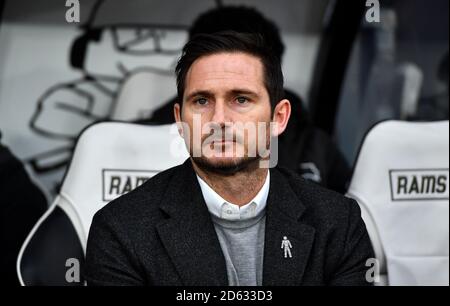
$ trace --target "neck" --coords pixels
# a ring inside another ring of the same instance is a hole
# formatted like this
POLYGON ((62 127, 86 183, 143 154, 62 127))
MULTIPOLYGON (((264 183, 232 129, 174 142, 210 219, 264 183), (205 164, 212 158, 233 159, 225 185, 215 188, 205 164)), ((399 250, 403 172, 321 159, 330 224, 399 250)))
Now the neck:
POLYGON ((191 160, 195 172, 217 193, 228 202, 241 206, 245 205, 255 197, 261 189, 265 182, 269 169, 257 167, 248 167, 232 174, 220 174, 205 170, 197 166, 195 162, 191 160))

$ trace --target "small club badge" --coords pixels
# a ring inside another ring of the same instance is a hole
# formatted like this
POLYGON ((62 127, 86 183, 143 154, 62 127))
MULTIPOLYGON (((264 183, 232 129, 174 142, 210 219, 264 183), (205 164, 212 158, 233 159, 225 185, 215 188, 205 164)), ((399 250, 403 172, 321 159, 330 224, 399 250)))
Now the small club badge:
POLYGON ((284 257, 287 258, 292 258, 291 250, 292 246, 290 242, 287 238, 288 237, 284 236, 281 244, 281 248, 284 249, 284 257))

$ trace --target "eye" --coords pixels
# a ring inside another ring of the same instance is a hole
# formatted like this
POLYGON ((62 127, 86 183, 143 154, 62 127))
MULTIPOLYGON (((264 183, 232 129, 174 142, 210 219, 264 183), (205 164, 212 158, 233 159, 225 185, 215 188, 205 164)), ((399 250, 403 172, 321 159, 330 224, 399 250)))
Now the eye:
POLYGON ((236 99, 239 104, 244 104, 248 102, 248 99, 245 97, 237 97, 237 99, 236 99))
POLYGON ((200 105, 206 105, 208 101, 206 98, 200 98, 195 101, 195 102, 200 105))

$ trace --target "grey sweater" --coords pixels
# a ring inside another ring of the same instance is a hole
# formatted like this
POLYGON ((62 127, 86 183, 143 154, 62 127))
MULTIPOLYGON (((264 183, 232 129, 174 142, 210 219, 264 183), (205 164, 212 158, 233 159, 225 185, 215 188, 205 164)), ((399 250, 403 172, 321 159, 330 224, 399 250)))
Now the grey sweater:
POLYGON ((262 286, 262 280, 263 263, 264 247, 265 225, 265 209, 257 215, 249 219, 241 220, 235 220, 231 221, 212 216, 215 229, 225 258, 229 286, 262 286))

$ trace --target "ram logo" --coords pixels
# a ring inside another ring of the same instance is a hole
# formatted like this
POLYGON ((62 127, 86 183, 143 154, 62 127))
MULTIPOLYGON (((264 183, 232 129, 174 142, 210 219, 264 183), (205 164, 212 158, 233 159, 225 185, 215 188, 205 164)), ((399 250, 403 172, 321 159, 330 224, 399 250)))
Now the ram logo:
POLYGON ((411 170, 389 170, 390 177, 391 193, 392 201, 421 200, 449 200, 449 169, 415 169, 411 170))
POLYGON ((107 202, 111 201, 120 196, 132 190, 141 185, 150 178, 159 172, 155 170, 134 170, 112 169, 102 169, 103 195, 103 201, 107 202))

